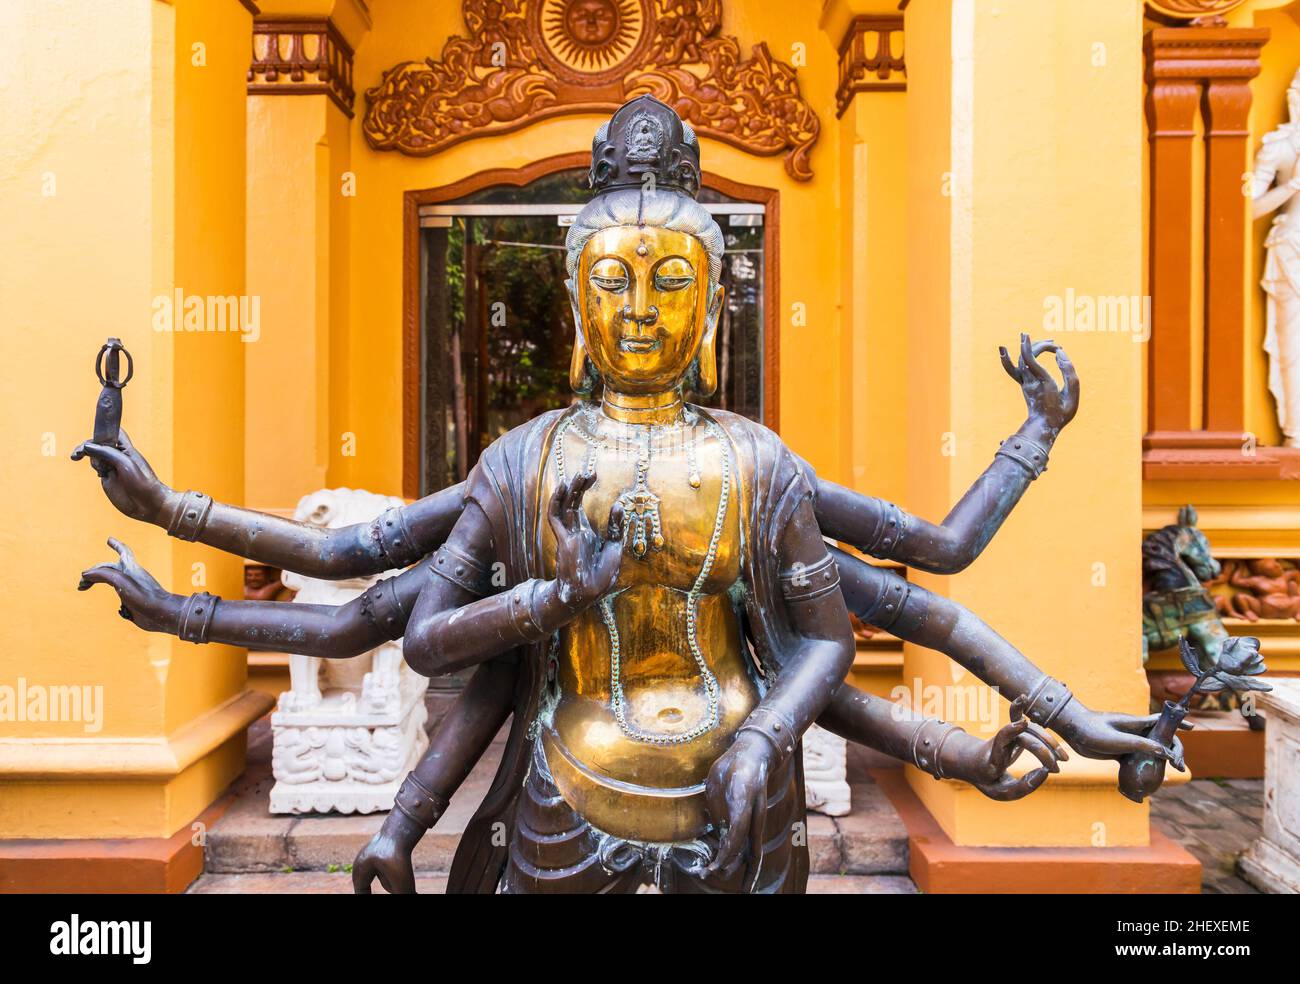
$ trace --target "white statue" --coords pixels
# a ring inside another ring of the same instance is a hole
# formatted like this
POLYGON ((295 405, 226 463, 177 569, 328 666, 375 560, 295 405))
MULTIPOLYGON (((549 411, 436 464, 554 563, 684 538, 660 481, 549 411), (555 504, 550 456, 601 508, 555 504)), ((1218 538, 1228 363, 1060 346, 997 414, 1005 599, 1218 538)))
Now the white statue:
MULTIPOLYGON (((335 812, 370 812, 389 809, 400 782, 427 748, 425 692, 429 681, 405 664, 401 642, 387 642, 373 650, 349 660, 325 660, 299 655, 290 656, 291 689, 282 694, 272 718, 273 738, 272 767, 276 782, 271 792, 270 807, 272 813, 335 812)), ((340 487, 303 496, 293 518, 323 528, 336 528, 369 521, 403 500, 340 487)), ((356 598, 377 581, 400 573, 394 570, 375 577, 336 581, 320 580, 285 571, 281 581, 296 592, 295 603, 341 605, 356 598)))
POLYGON ((842 738, 814 724, 803 735, 803 761, 807 808, 831 816, 842 816, 851 812, 850 789, 846 779, 847 761, 847 742, 842 738))
POLYGON ((1266 262, 1261 284, 1267 296, 1265 349, 1269 360, 1269 388, 1276 402, 1279 424, 1287 447, 1300 447, 1300 200, 1296 196, 1300 187, 1300 73, 1298 70, 1287 91, 1288 121, 1266 135, 1256 156, 1252 191, 1254 219, 1277 211, 1266 241, 1266 262))

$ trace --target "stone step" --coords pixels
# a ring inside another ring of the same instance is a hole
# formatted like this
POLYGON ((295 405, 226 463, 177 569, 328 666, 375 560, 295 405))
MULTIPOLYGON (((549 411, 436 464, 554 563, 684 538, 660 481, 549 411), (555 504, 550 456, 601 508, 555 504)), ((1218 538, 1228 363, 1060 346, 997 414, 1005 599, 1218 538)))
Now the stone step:
MULTIPOLYGON (((269 814, 267 804, 272 781, 269 762, 269 734, 261 721, 250 732, 249 766, 232 790, 233 802, 206 836, 205 872, 220 875, 345 872, 358 852, 381 827, 385 814, 284 816, 269 814)), ((908 864, 906 829, 882 792, 866 775, 866 764, 850 756, 852 812, 838 819, 810 813, 808 832, 812 872, 818 875, 907 876, 908 864)), ((413 858, 417 873, 431 877, 448 872, 460 835, 489 788, 501 755, 502 739, 497 740, 452 800, 447 812, 419 844, 413 858)))
MULTIPOLYGON (((352 884, 349 874, 311 871, 288 873, 203 874, 188 890, 190 894, 352 894, 352 884)), ((809 894, 916 894, 917 890, 909 877, 893 875, 812 875, 809 881, 809 894)), ((417 876, 416 889, 419 894, 444 894, 446 886, 446 875, 427 874, 417 876)), ((376 884, 373 890, 378 894, 384 894, 382 887, 376 884)))

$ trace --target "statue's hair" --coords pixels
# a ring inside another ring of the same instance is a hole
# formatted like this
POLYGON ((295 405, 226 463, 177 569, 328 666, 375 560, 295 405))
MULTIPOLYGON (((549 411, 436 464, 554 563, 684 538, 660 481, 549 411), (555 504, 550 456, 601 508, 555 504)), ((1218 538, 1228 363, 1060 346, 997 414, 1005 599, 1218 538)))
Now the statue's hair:
POLYGON ((707 209, 691 198, 674 191, 664 190, 654 192, 627 189, 599 195, 584 206, 569 229, 566 240, 567 255, 566 264, 570 279, 576 275, 580 254, 590 238, 603 229, 626 225, 644 225, 664 228, 694 236, 701 242, 709 258, 709 281, 711 287, 716 287, 720 280, 724 240, 721 230, 707 209))

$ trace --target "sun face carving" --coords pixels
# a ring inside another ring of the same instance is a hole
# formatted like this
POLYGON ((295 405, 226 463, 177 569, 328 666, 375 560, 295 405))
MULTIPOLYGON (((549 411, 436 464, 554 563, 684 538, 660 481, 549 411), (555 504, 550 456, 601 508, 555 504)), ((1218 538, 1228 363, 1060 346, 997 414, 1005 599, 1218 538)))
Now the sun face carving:
POLYGON ((647 35, 645 0, 543 0, 538 6, 538 28, 543 49, 556 63, 557 72, 598 78, 615 72, 627 61, 647 35))

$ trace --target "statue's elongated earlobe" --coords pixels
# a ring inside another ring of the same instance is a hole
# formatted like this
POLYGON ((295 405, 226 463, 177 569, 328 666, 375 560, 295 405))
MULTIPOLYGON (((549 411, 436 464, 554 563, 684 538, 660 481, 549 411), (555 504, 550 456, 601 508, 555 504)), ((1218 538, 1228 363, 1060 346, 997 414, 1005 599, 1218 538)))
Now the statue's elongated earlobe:
POLYGON ((580 314, 576 287, 573 279, 566 279, 564 283, 570 298, 575 327, 575 336, 569 374, 570 385, 573 392, 584 399, 591 398, 600 379, 595 367, 588 355, 580 325, 580 314))
POLYGON ((716 349, 717 335, 725 290, 720 284, 715 288, 709 304, 706 320, 706 327, 696 361, 692 388, 699 399, 712 396, 716 390, 718 382, 716 349))
POLYGON ((594 393, 599 377, 594 365, 588 356, 581 332, 576 330, 569 374, 570 386, 574 393, 584 398, 588 398, 594 393))

